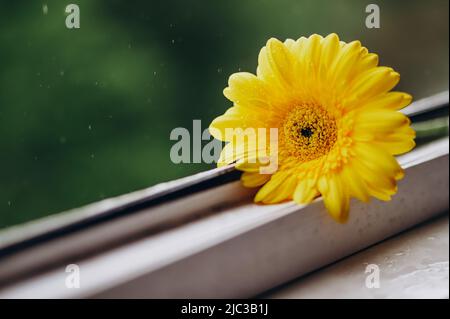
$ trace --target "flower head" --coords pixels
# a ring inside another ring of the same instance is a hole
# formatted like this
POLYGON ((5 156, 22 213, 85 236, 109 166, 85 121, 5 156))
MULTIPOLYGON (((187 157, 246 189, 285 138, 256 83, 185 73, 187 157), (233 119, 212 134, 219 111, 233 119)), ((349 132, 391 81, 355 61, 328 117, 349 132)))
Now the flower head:
POLYGON ((270 204, 292 199, 299 204, 306 204, 321 195, 331 216, 342 223, 347 219, 351 196, 367 203, 371 196, 387 202, 397 190, 397 181, 405 175, 393 155, 404 153, 414 148, 415 131, 410 127, 410 120, 398 111, 412 102, 411 95, 399 92, 389 92, 399 83, 400 75, 391 68, 378 66, 378 55, 371 53, 357 41, 347 43, 340 41, 336 33, 325 37, 314 35, 296 41, 289 39, 283 43, 276 39, 270 39, 259 55, 256 75, 242 72, 230 75, 229 85, 224 91, 225 96, 235 104, 224 114, 216 118, 209 127, 213 136, 228 143, 222 152, 219 165, 235 162, 237 169, 243 170, 242 180, 244 185, 250 187, 262 186, 255 197, 255 201, 270 204), (249 143, 247 139, 227 136, 225 130, 242 128, 241 133, 248 128, 277 128, 277 170, 271 174, 262 174, 258 169, 263 163, 259 143, 249 143))

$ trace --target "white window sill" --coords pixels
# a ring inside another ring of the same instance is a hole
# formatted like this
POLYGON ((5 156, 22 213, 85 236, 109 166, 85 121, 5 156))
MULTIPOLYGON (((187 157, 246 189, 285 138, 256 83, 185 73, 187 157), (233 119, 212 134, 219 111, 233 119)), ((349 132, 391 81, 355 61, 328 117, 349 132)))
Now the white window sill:
POLYGON ((253 192, 242 188, 239 182, 233 182, 143 210, 138 213, 73 233, 54 241, 13 254, 0 262, 0 278, 13 278, 17 273, 29 271, 45 265, 47 269, 36 274, 25 273, 3 286, 0 292, 0 298, 56 297, 69 298, 91 297, 108 298, 191 298, 250 297, 343 258, 448 210, 448 138, 413 151, 399 159, 408 172, 401 182, 399 192, 390 203, 374 201, 368 205, 353 201, 350 220, 346 225, 337 224, 327 214, 320 199, 304 208, 291 203, 267 206, 252 204, 253 192), (82 285, 80 289, 67 289, 64 284, 67 275, 64 270, 67 263, 76 263, 80 266, 82 285), (148 231, 166 219, 181 223, 160 231, 148 231), (123 241, 122 245, 109 248, 104 244, 114 239, 123 241), (183 224, 182 219, 194 215, 199 218, 183 224), (82 254, 93 249, 98 251, 88 256, 82 254))
POLYGON ((305 299, 350 299, 385 298, 420 299, 429 298, 449 299, 449 217, 446 215, 420 225, 325 268, 273 290, 263 295, 262 298, 305 299), (377 265, 379 269, 379 287, 368 288, 365 283, 368 275, 365 271, 369 264, 377 265))
MULTIPOLYGON (((449 203, 449 139, 445 138, 414 150, 398 159, 406 171, 406 177, 400 182, 398 194, 388 204, 373 200, 369 205, 352 200, 350 219, 346 225, 337 224, 329 217, 320 198, 307 206, 285 203, 267 206, 255 205, 252 200, 255 190, 243 188, 238 180, 238 173, 231 167, 217 169, 100 202, 4 231, 0 233, 0 298, 82 298, 91 297, 108 298, 221 298, 252 297, 348 256, 448 211, 449 203), (68 289, 65 285, 65 265, 75 263, 80 267, 81 285, 80 289, 68 289)), ((431 107, 438 111, 448 105, 448 91, 416 103, 404 110, 412 117, 431 107)), ((278 291, 278 296, 295 296, 305 289, 287 288, 278 291)), ((357 292, 360 287, 358 270, 354 270, 353 283, 357 292)), ((315 279, 305 279, 306 284, 301 280, 298 287, 306 286, 315 279)), ((448 284, 448 231, 447 227, 447 280, 448 284)))

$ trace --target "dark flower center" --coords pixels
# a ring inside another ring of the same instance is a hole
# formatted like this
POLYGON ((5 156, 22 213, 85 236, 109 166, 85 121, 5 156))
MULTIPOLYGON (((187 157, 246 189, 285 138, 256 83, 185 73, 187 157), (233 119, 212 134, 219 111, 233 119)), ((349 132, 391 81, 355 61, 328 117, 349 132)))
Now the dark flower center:
POLYGON ((287 151, 298 160, 304 162, 312 160, 327 154, 332 148, 337 139, 337 126, 334 118, 321 106, 313 103, 305 103, 294 107, 287 115, 283 123, 282 136, 287 151))
POLYGON ((307 127, 306 128, 302 128, 300 134, 301 132, 301 135, 308 138, 312 136, 313 134, 313 132, 311 128, 307 127))

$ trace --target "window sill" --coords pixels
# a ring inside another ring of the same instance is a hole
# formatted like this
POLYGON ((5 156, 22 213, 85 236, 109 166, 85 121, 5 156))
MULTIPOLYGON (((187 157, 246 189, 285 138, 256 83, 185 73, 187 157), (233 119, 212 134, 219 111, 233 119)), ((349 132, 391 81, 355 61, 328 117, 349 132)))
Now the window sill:
POLYGON ((18 252, 1 260, 0 278, 17 278, 4 284, 0 292, 2 298, 54 297, 71 298, 89 297, 110 298, 198 298, 202 297, 215 298, 250 297, 324 266, 376 243, 446 211, 448 207, 448 138, 417 149, 399 159, 407 173, 399 188, 399 192, 390 203, 372 201, 369 205, 353 201, 350 221, 346 225, 337 224, 327 215, 320 198, 310 205, 301 207, 291 203, 266 206, 254 205, 251 200, 253 192, 242 188, 239 182, 232 182, 142 210, 138 213, 73 233, 65 237, 18 252), (68 289, 63 285, 67 274, 63 270, 68 263, 75 263, 80 266, 82 285, 80 289, 68 289), (39 265, 43 260, 47 266, 35 274, 24 268, 21 276, 16 276, 22 265, 39 265), (161 225, 165 217, 181 223, 159 231, 150 231, 154 225, 161 225), (106 240, 124 240, 122 245, 105 249, 106 240), (183 218, 194 215, 197 219, 182 223, 183 218), (86 256, 82 254, 96 248, 96 252, 86 256))

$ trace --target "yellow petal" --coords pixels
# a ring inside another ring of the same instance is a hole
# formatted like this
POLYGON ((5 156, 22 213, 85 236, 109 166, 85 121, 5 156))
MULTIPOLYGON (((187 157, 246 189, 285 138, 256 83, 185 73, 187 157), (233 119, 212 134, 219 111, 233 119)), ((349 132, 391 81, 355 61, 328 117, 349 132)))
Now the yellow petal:
POLYGON ((326 207, 330 215, 337 221, 342 223, 346 221, 348 217, 349 207, 349 197, 341 180, 340 177, 335 174, 331 174, 327 176, 322 176, 318 181, 318 189, 322 196, 326 207))
POLYGON ((385 150, 389 153, 393 155, 397 155, 402 154, 408 152, 414 148, 415 144, 414 140, 416 135, 416 133, 412 127, 408 125, 403 125, 395 129, 392 133, 375 136, 375 138, 372 142, 372 144, 379 146, 385 150))
POLYGON ((246 171, 247 172, 258 173, 260 172, 262 167, 264 167, 268 166, 271 162, 271 160, 276 160, 269 157, 270 156, 260 155, 264 153, 262 152, 256 152, 251 156, 245 156, 245 157, 238 160, 235 166, 238 170, 246 171))
POLYGON ((363 179, 358 175, 354 167, 349 163, 343 167, 341 174, 343 182, 348 187, 349 195, 354 197, 364 202, 368 202, 370 199, 370 195, 368 190, 363 179))
POLYGON ((357 116, 355 127, 355 137, 357 138, 360 136, 370 135, 375 136, 381 134, 390 134, 394 132, 399 127, 410 124, 409 118, 402 113, 386 109, 372 109, 368 110, 361 110, 357 116))
POLYGON ((296 41, 292 39, 286 39, 284 42, 284 44, 288 50, 292 51, 290 52, 292 53, 294 49, 296 41))
POLYGON ((293 195, 293 198, 296 203, 303 204, 307 204, 311 202, 314 198, 318 196, 318 192, 316 186, 316 182, 314 179, 305 177, 305 178, 301 179, 297 186, 293 195))
POLYGON ((403 170, 400 166, 395 158, 390 154, 381 148, 364 143, 356 143, 354 147, 356 158, 371 170, 379 172, 384 175, 398 179, 396 180, 403 178, 404 174, 403 170))
POLYGON ((280 185, 279 185, 277 189, 269 195, 263 200, 263 203, 270 204, 278 203, 283 201, 292 199, 293 194, 295 190, 297 183, 297 179, 295 176, 289 175, 291 176, 288 175, 284 182, 280 185))
POLYGON ((363 101, 365 101, 372 97, 385 93, 389 91, 396 86, 400 79, 400 75, 391 68, 387 67, 376 67, 365 72, 358 76, 354 83, 349 87, 349 92, 355 95, 363 101))
POLYGON ((366 110, 387 109, 396 111, 401 109, 405 107, 411 103, 412 99, 411 95, 401 92, 388 92, 388 93, 377 96, 370 100, 365 103, 361 103, 356 99, 351 100, 349 104, 349 100, 343 105, 347 113, 352 110, 361 109, 366 110))
POLYGON ((355 66, 361 55, 361 43, 358 41, 353 41, 342 48, 339 56, 334 62, 330 70, 330 81, 333 85, 337 85, 340 87, 338 89, 350 82, 351 78, 348 76, 355 66))
POLYGON ((319 67, 320 60, 321 54, 321 42, 323 38, 319 35, 315 34, 312 34, 305 43, 305 46, 302 52, 302 56, 299 58, 305 60, 302 62, 310 63, 316 67, 319 67))
POLYGON ((245 108, 248 108, 256 112, 268 111, 270 110, 271 102, 270 91, 263 82, 254 75, 250 73, 240 72, 230 76, 228 83, 228 87, 224 89, 224 94, 228 99, 245 108))
POLYGON ((376 167, 369 167, 368 161, 356 160, 353 162, 353 166, 359 176, 363 179, 365 184, 371 195, 380 199, 385 200, 389 200, 391 195, 395 194, 397 190, 395 176, 384 175, 386 174, 383 170, 376 167), (385 197, 389 195, 389 198, 385 197), (383 195, 383 197, 379 196, 383 195))
POLYGON ((334 33, 331 34, 324 38, 322 48, 321 64, 325 69, 329 69, 331 65, 334 61, 339 51, 339 37, 334 33))
POLYGON ((271 177, 271 175, 267 174, 262 174, 254 173, 244 172, 241 177, 242 184, 246 187, 257 187, 262 185, 266 183, 271 177))
MULTIPOLYGON (((273 175, 269 181, 260 189, 256 195, 254 200, 255 202, 272 203, 277 191, 279 191, 280 186, 282 185, 289 176, 289 172, 285 171, 279 171, 273 175)), ((287 195, 286 192, 281 189, 283 195, 287 195)))
POLYGON ((251 148, 251 145, 244 143, 243 144, 227 143, 223 149, 218 160, 218 165, 219 167, 233 163, 237 161, 244 161, 249 158, 256 158, 260 155, 265 155, 264 149, 260 149, 256 147, 251 148))
POLYGON ((258 68, 257 73, 258 77, 271 84, 283 88, 287 88, 291 87, 295 80, 294 73, 294 65, 295 61, 292 55, 282 42, 276 39, 271 38, 260 52, 258 60, 258 68))
POLYGON ((378 66, 379 59, 377 54, 371 53, 365 53, 367 54, 362 54, 362 56, 355 70, 355 76, 358 74, 365 72, 378 66))
POLYGON ((368 184, 367 187, 369 191, 370 195, 382 201, 386 201, 386 202, 391 200, 392 195, 396 193, 397 191, 397 186, 394 187, 394 190, 391 190, 378 187, 374 186, 375 185, 368 184))
POLYGON ((214 119, 210 125, 209 129, 212 136, 221 141, 232 141, 236 136, 247 135, 253 135, 257 134, 257 128, 262 128, 267 127, 271 123, 266 123, 265 119, 261 113, 255 112, 249 112, 246 110, 237 106, 235 106, 230 108, 222 115, 214 119))
POLYGON ((393 155, 398 155, 406 153, 410 151, 414 148, 416 144, 413 137, 403 136, 397 136, 394 134, 387 136, 382 140, 380 139, 375 142, 375 144, 386 150, 388 152, 393 155))

